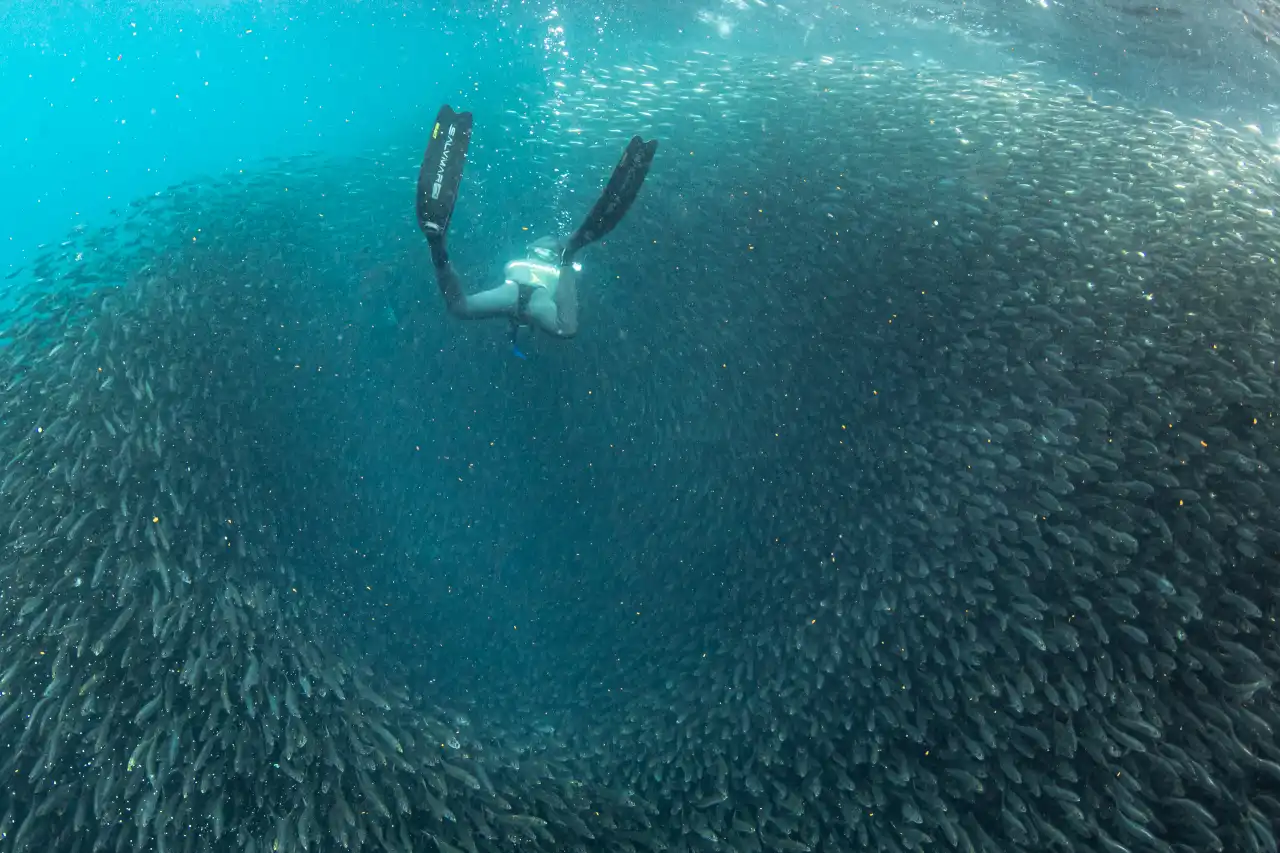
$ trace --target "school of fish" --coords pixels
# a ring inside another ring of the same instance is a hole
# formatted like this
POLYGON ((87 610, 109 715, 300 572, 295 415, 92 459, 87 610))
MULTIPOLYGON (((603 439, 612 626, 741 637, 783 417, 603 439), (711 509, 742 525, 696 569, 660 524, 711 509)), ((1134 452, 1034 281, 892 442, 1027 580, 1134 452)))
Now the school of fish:
MULTIPOLYGON (((344 604, 299 557, 300 510, 326 493, 287 460, 306 418, 343 408, 318 355, 345 322, 318 293, 337 227, 404 209, 384 248, 411 233, 412 150, 338 160, 303 156, 137 200, 113 227, 76 231, 13 279, 0 353, 5 389, 0 405, 0 525, 0 851, 786 851, 1275 851, 1280 795, 1274 674, 1280 669, 1276 301, 1280 237, 1276 152, 1253 131, 1106 102, 1028 71, 998 77, 835 57, 805 63, 701 57, 603 68, 562 81, 553 113, 509 113, 510 136, 535 119, 546 131, 506 152, 547 173, 614 152, 636 131, 664 140, 645 194, 617 236, 624 253, 599 263, 647 280, 633 307, 660 319, 618 336, 617 302, 594 304, 610 345, 581 336, 571 377, 613 369, 617 388, 579 423, 586 442, 631 422, 647 436, 608 488, 649 527, 648 555, 680 565, 647 597, 642 631, 563 602, 562 624, 596 625, 597 636, 538 691, 558 723, 522 730, 496 679, 491 704, 421 685, 395 656, 371 656, 338 630, 344 604), (581 687, 623 672, 630 689, 604 698, 581 687)), ((513 672, 547 672, 546 650, 529 647, 504 663, 513 672)), ((512 469, 553 465, 562 447, 511 454, 512 469)), ((631 522, 600 508, 601 535, 631 522)), ((478 132, 472 159, 504 152, 478 132)), ((563 415, 552 406, 529 416, 549 428, 563 415)))

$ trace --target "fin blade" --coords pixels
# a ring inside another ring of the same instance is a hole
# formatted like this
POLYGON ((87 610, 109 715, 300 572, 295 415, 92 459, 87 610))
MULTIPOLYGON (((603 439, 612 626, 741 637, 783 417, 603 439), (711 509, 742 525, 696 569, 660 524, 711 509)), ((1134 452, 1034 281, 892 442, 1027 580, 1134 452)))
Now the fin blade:
POLYGON ((461 183, 474 118, 470 112, 456 113, 447 103, 439 111, 419 172, 416 197, 416 210, 419 227, 428 238, 442 237, 448 228, 461 183))
POLYGON ((568 249, 572 252, 600 239, 614 229, 621 221, 635 200, 651 166, 658 144, 656 140, 645 142, 637 135, 630 141, 603 192, 582 224, 571 238, 568 249))

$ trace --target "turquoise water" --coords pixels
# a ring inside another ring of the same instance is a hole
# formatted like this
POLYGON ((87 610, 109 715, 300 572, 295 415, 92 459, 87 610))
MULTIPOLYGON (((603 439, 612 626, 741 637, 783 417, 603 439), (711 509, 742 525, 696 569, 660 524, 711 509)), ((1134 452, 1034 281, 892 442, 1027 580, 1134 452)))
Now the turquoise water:
POLYGON ((1247 42, 1218 34, 1224 15, 1212 13, 1213 26, 1185 28, 1215 40, 1190 62, 1162 42, 1164 29, 1144 38, 1139 18, 1121 18, 1111 36, 1131 38, 1130 51, 1103 48, 1084 25, 1107 18, 1077 6, 951 7, 924 7, 737 4, 668 7, 544 3, 452 5, 444 8, 398 3, 317 4, 228 2, 48 4, 15 2, 0 10, 0 105, 8 119, 0 133, 0 169, 10 193, 0 235, 0 268, 12 270, 37 244, 55 241, 76 224, 94 221, 136 197, 196 177, 233 171, 262 158, 307 152, 348 153, 419 140, 439 100, 464 98, 472 108, 510 108, 514 88, 551 99, 557 75, 646 53, 685 55, 693 49, 805 57, 836 51, 998 70, 1026 61, 1046 61, 1059 73, 1090 89, 1121 89, 1130 97, 1162 106, 1189 104, 1199 115, 1227 111, 1242 121, 1270 121, 1266 100, 1240 96, 1252 86, 1268 92, 1272 61, 1247 42), (1206 74, 1220 85, 1210 90, 1200 78, 1206 74), (566 32, 546 37, 560 21, 566 32))
POLYGON ((9 117, 0 143, 5 180, 12 190, 3 237, 6 265, 38 243, 52 241, 77 222, 96 221, 137 197, 198 176, 227 173, 270 156, 315 152, 341 154, 375 148, 419 131, 442 96, 456 92, 482 98, 511 80, 521 59, 512 38, 465 17, 354 6, 327 14, 275 4, 181 4, 49 9, 37 4, 10 4, 3 17, 2 106, 9 117))

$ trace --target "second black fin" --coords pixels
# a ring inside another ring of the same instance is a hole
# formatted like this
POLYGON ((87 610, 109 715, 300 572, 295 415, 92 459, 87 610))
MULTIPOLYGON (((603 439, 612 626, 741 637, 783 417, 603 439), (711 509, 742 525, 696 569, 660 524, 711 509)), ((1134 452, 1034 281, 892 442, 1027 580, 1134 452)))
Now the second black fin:
POLYGON ((602 194, 584 221, 569 239, 566 254, 570 256, 583 247, 598 240, 610 232, 619 224, 634 201, 648 173, 658 144, 656 140, 646 142, 639 136, 635 136, 630 141, 602 194))

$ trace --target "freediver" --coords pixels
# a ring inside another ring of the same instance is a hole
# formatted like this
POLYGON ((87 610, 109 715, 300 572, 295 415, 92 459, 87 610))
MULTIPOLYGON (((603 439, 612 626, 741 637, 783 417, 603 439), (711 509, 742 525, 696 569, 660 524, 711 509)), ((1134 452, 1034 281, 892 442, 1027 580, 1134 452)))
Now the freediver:
POLYGON ((620 223, 638 194, 648 172, 657 147, 657 141, 644 142, 639 135, 631 139, 602 194, 584 221, 568 238, 542 237, 527 246, 527 256, 506 263, 503 284, 469 295, 449 260, 445 238, 460 186, 472 127, 472 113, 456 113, 446 104, 439 111, 419 173, 416 205, 419 225, 429 243, 438 284, 450 314, 464 319, 507 318, 511 322, 513 349, 519 326, 530 325, 556 338, 572 338, 579 329, 576 273, 581 269, 574 259, 580 250, 608 234, 620 223))

